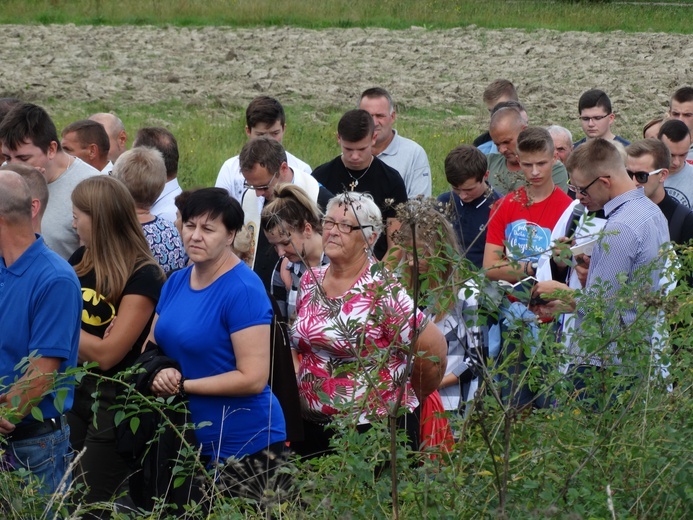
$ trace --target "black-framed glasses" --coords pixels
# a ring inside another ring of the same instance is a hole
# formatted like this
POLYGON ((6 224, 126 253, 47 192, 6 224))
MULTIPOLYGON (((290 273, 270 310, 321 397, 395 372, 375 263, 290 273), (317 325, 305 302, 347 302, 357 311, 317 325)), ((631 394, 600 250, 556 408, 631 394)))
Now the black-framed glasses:
POLYGON ((324 218, 322 221, 322 225, 323 229, 328 231, 333 229, 336 225, 339 231, 347 234, 353 231, 368 228, 372 228, 372 225, 357 226, 335 221, 335 220, 324 218))
POLYGON ((610 115, 610 113, 608 114, 597 116, 578 116, 578 119, 583 122, 587 123, 591 121, 592 120, 596 122, 600 121, 606 118, 610 115))
POLYGON ((263 190, 268 190, 270 187, 272 183, 278 174, 278 172, 272 176, 272 177, 268 183, 264 185, 259 185, 255 186, 250 184, 246 181, 243 182, 243 185, 244 189, 263 190))
POLYGON ((644 184, 648 182, 650 176, 659 174, 664 168, 660 168, 651 172, 639 171, 632 171, 628 169, 626 170, 630 178, 633 179, 633 178, 640 184, 644 184))
POLYGON ((609 174, 597 177, 585 187, 579 187, 572 184, 568 184, 568 189, 573 192, 578 193, 583 196, 588 196, 587 190, 598 180, 601 178, 610 178, 609 174))

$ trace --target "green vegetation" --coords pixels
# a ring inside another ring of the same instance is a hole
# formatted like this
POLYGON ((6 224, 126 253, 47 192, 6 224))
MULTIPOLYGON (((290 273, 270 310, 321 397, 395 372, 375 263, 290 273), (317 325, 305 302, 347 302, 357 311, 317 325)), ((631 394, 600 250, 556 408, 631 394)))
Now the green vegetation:
POLYGON ((627 2, 584 0, 524 0, 520 1, 486 0, 453 1, 449 0, 383 0, 376 2, 369 0, 336 0, 313 2, 302 0, 187 0, 155 1, 122 0, 118 2, 102 0, 5 0, 0 11, 0 23, 48 23, 163 25, 188 26, 220 25, 237 26, 293 25, 312 28, 376 26, 399 30, 415 25, 431 28, 446 28, 475 24, 481 27, 602 31, 612 30, 691 33, 692 0, 663 0, 627 2))

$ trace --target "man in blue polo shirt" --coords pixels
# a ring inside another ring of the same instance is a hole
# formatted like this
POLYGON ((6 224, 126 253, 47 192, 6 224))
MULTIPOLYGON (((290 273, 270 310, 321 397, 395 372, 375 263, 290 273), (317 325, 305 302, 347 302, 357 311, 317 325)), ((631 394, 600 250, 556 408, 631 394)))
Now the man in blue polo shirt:
MULTIPOLYGON (((63 413, 71 408, 74 389, 61 376, 68 368, 76 366, 80 332, 80 316, 82 308, 81 290, 77 277, 69 264, 45 245, 41 236, 34 234, 32 227, 32 198, 26 181, 12 171, 0 171, 0 436, 6 445, 2 465, 4 469, 27 469, 42 482, 42 492, 54 493, 67 472, 70 458, 69 429, 63 413)), ((71 483, 68 475, 64 484, 71 483)))

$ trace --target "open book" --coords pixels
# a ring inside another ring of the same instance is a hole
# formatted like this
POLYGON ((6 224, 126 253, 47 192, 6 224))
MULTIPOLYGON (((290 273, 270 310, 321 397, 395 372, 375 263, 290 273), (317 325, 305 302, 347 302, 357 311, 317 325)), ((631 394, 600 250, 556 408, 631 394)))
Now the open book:
POLYGON ((538 281, 535 277, 529 276, 513 284, 510 282, 502 280, 498 281, 498 285, 507 295, 512 301, 518 301, 529 304, 531 299, 532 288, 538 281))

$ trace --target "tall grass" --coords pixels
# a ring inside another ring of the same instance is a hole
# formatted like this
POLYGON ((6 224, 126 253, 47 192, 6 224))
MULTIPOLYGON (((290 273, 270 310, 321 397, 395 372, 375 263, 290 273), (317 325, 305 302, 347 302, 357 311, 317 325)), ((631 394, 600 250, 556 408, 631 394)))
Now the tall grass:
POLYGON ((692 33, 693 0, 663 0, 627 2, 578 0, 470 0, 466 1, 444 0, 333 0, 317 1, 295 0, 144 0, 4 0, 0 12, 0 23, 42 23, 169 25, 183 26, 212 25, 245 26, 250 25, 294 25, 313 28, 332 27, 377 26, 393 29, 407 28, 413 25, 444 28, 475 24, 482 27, 600 31, 618 30, 692 33))

